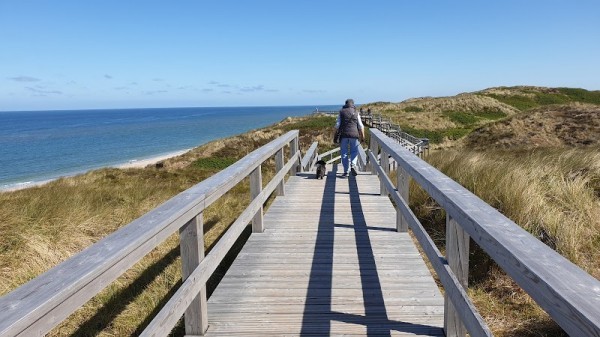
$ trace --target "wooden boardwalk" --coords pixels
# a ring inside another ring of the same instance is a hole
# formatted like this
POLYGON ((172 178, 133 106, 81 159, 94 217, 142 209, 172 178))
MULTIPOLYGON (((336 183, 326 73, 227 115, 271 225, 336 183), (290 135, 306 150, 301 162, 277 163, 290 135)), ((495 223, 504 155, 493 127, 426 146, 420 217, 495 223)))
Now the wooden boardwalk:
POLYGON ((252 235, 221 282, 208 301, 209 328, 206 336, 313 336, 344 335, 391 336, 443 336, 443 298, 409 235, 396 232, 396 212, 388 198, 379 195, 379 179, 367 173, 361 173, 358 177, 340 178, 330 170, 324 180, 315 180, 312 175, 290 177, 286 185, 286 196, 277 198, 264 216, 265 232, 252 235))

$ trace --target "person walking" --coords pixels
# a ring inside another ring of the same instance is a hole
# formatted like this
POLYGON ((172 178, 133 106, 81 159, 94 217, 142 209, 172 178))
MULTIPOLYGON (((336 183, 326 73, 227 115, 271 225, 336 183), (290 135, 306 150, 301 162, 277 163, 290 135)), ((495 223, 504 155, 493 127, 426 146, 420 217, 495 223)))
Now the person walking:
POLYGON ((343 107, 339 112, 335 125, 336 133, 340 131, 340 145, 341 159, 344 170, 342 177, 347 177, 349 168, 353 176, 357 176, 357 165, 358 147, 360 146, 360 142, 364 141, 364 127, 361 120, 360 114, 356 110, 353 99, 347 99, 343 107))

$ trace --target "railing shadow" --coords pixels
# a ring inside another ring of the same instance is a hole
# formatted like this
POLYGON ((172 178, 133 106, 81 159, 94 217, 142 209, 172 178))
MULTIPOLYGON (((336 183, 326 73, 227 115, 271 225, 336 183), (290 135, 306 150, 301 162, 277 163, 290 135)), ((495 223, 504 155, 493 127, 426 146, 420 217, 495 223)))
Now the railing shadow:
MULTIPOLYGON (((174 247, 159 260, 155 262, 141 273, 133 282, 113 295, 109 301, 104 304, 94 315, 83 322, 70 336, 94 336, 98 334, 110 324, 118 315, 122 313, 131 302, 138 296, 169 266, 176 261, 180 254, 179 247, 174 247)), ((182 283, 177 281, 160 302, 158 308, 162 307, 182 283)), ((149 322, 144 322, 139 327, 145 327, 149 322)), ((141 331, 135 331, 134 335, 138 335, 141 331)), ((154 311, 149 317, 153 317, 154 311)))
POLYGON ((378 273, 369 231, 388 231, 388 228, 368 227, 362 207, 357 180, 353 177, 339 181, 349 184, 350 203, 353 225, 335 224, 335 209, 326 209, 335 203, 335 196, 337 164, 333 171, 329 172, 324 191, 316 241, 300 336, 327 336, 331 334, 332 322, 338 322, 365 326, 367 336, 391 336, 393 331, 426 335, 430 330, 435 336, 439 336, 439 328, 434 326, 390 320, 386 309, 383 291, 378 273), (332 302, 335 228, 353 229, 356 245, 364 308, 364 315, 333 311, 332 302))
POLYGON ((309 282, 308 286, 300 336, 329 335, 331 328, 331 321, 328 315, 323 315, 323 311, 331 312, 332 296, 333 262, 334 236, 334 212, 326 207, 335 204, 335 192, 337 165, 335 165, 332 171, 328 172, 325 181, 324 192, 322 201, 321 210, 315 243, 315 247, 309 282))

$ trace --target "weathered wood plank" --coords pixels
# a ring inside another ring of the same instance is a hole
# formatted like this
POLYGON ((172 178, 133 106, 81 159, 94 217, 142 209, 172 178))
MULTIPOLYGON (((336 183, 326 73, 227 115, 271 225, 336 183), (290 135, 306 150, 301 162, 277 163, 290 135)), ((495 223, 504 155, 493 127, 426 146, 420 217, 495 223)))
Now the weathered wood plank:
POLYGON ((264 233, 253 233, 208 302, 210 326, 206 336, 257 334, 264 335, 353 335, 401 334, 436 336, 443 336, 443 298, 409 235, 396 232, 396 213, 388 198, 379 196, 379 182, 375 176, 361 175, 347 179, 338 179, 332 169, 324 182, 300 176, 291 177, 286 185, 286 195, 276 199, 264 216, 265 229, 264 233))
MULTIPOLYGON (((182 262, 182 279, 185 280, 199 264, 204 257, 203 214, 201 213, 180 229, 180 250, 182 262)), ((206 296, 206 288, 204 287, 192 302, 185 312, 184 316, 185 330, 187 335, 201 335, 208 329, 208 322, 206 296)))
MULTIPOLYGON (((449 216, 447 216, 446 227, 446 254, 449 267, 454 273, 464 289, 468 289, 469 253, 469 235, 449 216)), ((465 337, 467 333, 465 326, 461 322, 459 313, 457 312, 449 298, 445 296, 445 308, 444 329, 447 337, 465 337)))
POLYGON ((270 195, 276 189, 279 182, 283 178, 287 171, 297 164, 297 160, 300 152, 296 152, 290 159, 281 172, 277 173, 273 178, 248 206, 214 246, 210 253, 189 276, 187 279, 171 298, 143 332, 140 336, 160 336, 168 334, 177 322, 193 297, 200 292, 208 279, 216 269, 235 242, 243 230, 270 195))

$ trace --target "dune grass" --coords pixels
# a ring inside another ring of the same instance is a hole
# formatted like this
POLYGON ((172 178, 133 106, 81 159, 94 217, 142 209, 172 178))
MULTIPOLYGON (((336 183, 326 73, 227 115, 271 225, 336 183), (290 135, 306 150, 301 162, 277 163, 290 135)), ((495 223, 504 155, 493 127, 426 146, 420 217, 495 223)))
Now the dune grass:
MULTIPOLYGON (((432 152, 427 161, 458 182, 549 246, 595 277, 600 279, 600 204, 600 152, 598 148, 590 149, 573 148, 569 149, 549 148, 545 149, 503 151, 499 150, 480 152, 463 149, 432 152)), ((480 249, 472 245, 470 261, 470 293, 480 311, 494 332, 495 336, 566 336, 556 324, 480 249)), ((412 184, 410 194, 412 207, 438 245, 443 249, 445 236, 445 212, 418 186, 412 184)))

